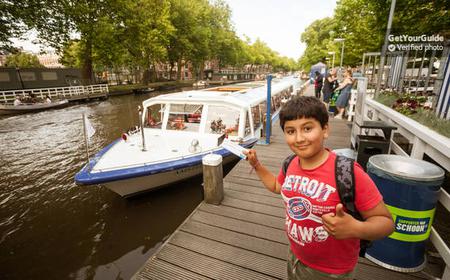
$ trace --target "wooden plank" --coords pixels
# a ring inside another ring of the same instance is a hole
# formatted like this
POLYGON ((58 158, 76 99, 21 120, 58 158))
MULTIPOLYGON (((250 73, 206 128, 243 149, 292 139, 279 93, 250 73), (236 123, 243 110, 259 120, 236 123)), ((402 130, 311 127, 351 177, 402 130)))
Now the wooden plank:
POLYGON ((213 279, 233 280, 250 279, 248 280, 255 279, 253 280, 264 279, 271 280, 276 278, 272 277, 235 265, 206 256, 171 244, 166 244, 158 254, 158 258, 174 265, 178 266, 187 270, 213 279))
POLYGON ((391 271, 386 269, 378 266, 374 266, 363 264, 359 264, 356 268, 355 279, 358 280, 412 280, 425 279, 412 274, 391 271))
POLYGON ((253 186, 238 184, 229 182, 225 182, 224 186, 228 189, 238 191, 244 192, 261 195, 268 196, 268 197, 281 198, 280 194, 270 192, 269 190, 262 186, 253 186))
POLYGON ((201 275, 179 267, 174 265, 158 259, 154 259, 153 261, 147 263, 147 265, 141 270, 139 274, 131 279, 138 280, 152 279, 165 280, 172 280, 176 279, 191 280, 206 280, 211 279, 201 275))
POLYGON ((255 271, 279 279, 287 279, 286 270, 286 261, 278 259, 268 256, 256 253, 233 246, 187 233, 183 232, 179 232, 170 242, 170 243, 194 252, 219 260, 255 271))
POLYGON ((281 199, 273 197, 269 197, 264 195, 260 195, 243 192, 231 190, 232 189, 225 189, 224 191, 225 195, 230 197, 233 198, 238 198, 242 200, 253 202, 257 202, 261 204, 284 208, 283 202, 281 199))
POLYGON ((222 205, 242 209, 259 213, 263 213, 274 216, 284 218, 285 216, 285 208, 280 206, 281 207, 277 207, 266 205, 262 205, 256 202, 252 202, 241 200, 237 198, 233 198, 225 196, 224 200, 222 201, 222 205))
POLYGON ((260 180, 255 178, 256 179, 241 177, 237 177, 239 176, 229 174, 226 178, 226 182, 230 182, 236 184, 246 185, 264 188, 263 184, 260 180))
POLYGON ((263 214, 239 209, 225 206, 217 206, 209 204, 202 203, 198 209, 198 210, 235 219, 262 225, 269 227, 278 228, 276 229, 285 230, 285 219, 279 217, 271 216, 263 214))
POLYGON ((197 222, 193 221, 189 221, 182 226, 181 230, 187 232, 200 236, 218 241, 227 244, 231 245, 254 252, 262 254, 283 260, 286 260, 288 252, 288 245, 263 239, 248 235, 231 231, 197 222))
POLYGON ((288 242, 285 231, 249 222, 246 222, 201 211, 198 211, 190 217, 194 221, 200 222, 211 226, 215 226, 221 228, 245 234, 256 237, 281 243, 282 244, 287 244, 288 242))

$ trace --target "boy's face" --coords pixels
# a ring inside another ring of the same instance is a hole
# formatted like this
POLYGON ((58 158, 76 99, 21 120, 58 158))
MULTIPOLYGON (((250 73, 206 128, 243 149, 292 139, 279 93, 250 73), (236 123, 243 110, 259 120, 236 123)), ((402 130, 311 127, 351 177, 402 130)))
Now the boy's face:
POLYGON ((295 154, 301 158, 307 159, 313 157, 319 153, 323 148, 323 143, 324 139, 328 138, 329 129, 327 124, 323 129, 321 126, 320 122, 313 118, 302 118, 297 120, 286 121, 284 125, 284 134, 286 141, 290 148, 295 154))

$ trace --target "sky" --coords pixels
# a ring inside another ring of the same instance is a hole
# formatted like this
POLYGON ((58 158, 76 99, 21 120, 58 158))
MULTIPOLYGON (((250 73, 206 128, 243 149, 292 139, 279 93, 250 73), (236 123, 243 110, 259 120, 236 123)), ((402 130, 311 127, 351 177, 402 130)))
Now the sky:
MULTIPOLYGON (((244 40, 244 35, 248 36, 253 43, 258 37, 266 43, 272 50, 277 51, 280 55, 298 59, 306 48, 306 45, 300 42, 301 33, 305 30, 307 26, 317 19, 321 19, 332 15, 336 5, 336 0, 226 0, 232 11, 232 22, 237 33, 244 40)), ((22 46, 24 50, 36 53, 40 52, 40 46, 31 43, 31 40, 25 41, 14 40, 16 46, 22 46)), ((32 33, 27 38, 35 38, 36 35, 32 33)))
POLYGON ((324 18, 332 15, 336 5, 336 0, 233 0, 226 0, 232 11, 232 21, 238 35, 242 38, 244 34, 250 38, 253 42, 258 38, 267 43, 272 50, 277 51, 280 55, 298 59, 306 48, 306 45, 300 42, 301 33, 315 20, 324 18))

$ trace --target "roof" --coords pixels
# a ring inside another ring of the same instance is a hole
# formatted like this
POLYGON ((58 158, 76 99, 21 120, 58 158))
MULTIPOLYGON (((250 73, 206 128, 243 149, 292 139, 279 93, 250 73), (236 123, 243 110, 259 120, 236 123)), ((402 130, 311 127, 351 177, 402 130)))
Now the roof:
MULTIPOLYGON (((226 103, 241 107, 246 107, 255 105, 266 99, 267 95, 267 87, 265 82, 250 82, 248 83, 243 83, 230 86, 224 86, 199 90, 194 90, 169 94, 160 95, 147 100, 143 102, 144 107, 151 103, 176 103, 180 102, 199 103, 226 103)), ((292 86, 300 85, 300 80, 292 77, 288 77, 280 80, 274 78, 272 85, 272 95, 277 93, 292 86)))

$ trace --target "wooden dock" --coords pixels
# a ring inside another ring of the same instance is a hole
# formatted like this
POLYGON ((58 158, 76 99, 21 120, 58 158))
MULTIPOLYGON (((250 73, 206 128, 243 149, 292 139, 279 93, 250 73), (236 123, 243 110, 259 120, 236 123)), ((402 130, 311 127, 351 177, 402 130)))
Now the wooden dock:
MULTIPOLYGON (((246 162, 240 161, 224 179, 224 199, 219 207, 202 202, 197 208, 133 277, 140 280, 149 279, 260 279, 287 279, 286 262, 288 247, 288 241, 284 228, 285 213, 281 197, 266 190, 255 174, 249 174, 250 168, 246 162)), ((280 164, 285 157, 291 153, 284 141, 281 129, 275 124, 273 130, 273 136, 270 145, 266 146, 259 145, 255 147, 261 162, 275 174, 279 172, 280 164)), ((365 259, 360 258, 356 274, 356 279, 366 280, 379 279, 388 280, 429 279, 422 273, 407 274, 390 271, 372 263, 365 259)), ((350 129, 347 121, 337 120, 331 120, 331 137, 326 141, 326 146, 333 149, 350 147, 350 129)), ((436 270, 430 264, 426 271, 436 270)))

